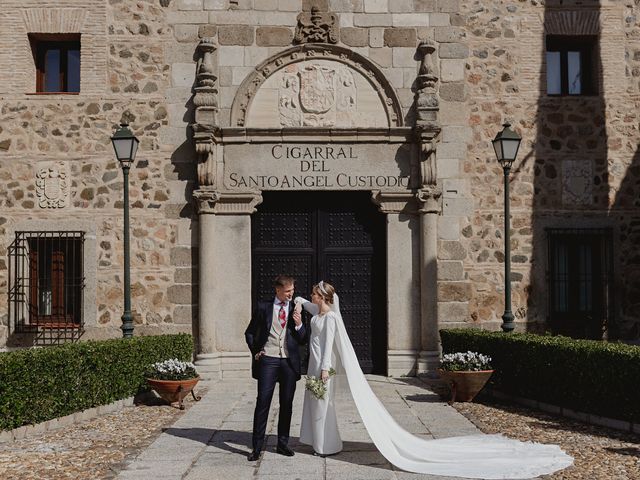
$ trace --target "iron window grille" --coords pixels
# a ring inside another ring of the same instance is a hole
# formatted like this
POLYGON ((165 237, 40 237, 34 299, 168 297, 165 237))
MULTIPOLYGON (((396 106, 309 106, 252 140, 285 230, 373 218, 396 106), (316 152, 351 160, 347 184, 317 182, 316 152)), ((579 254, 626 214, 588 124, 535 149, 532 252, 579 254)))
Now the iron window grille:
POLYGON ((9 276, 11 281, 9 291, 9 316, 16 332, 32 334, 34 345, 50 345, 76 341, 84 333, 83 310, 83 292, 85 285, 83 262, 84 244, 84 232, 76 231, 20 231, 15 233, 15 239, 9 248, 9 276))
POLYGON ((548 267, 547 271, 549 324, 553 333, 579 338, 603 339, 608 337, 614 313, 612 285, 613 258, 612 247, 612 229, 547 229, 548 249, 548 267))

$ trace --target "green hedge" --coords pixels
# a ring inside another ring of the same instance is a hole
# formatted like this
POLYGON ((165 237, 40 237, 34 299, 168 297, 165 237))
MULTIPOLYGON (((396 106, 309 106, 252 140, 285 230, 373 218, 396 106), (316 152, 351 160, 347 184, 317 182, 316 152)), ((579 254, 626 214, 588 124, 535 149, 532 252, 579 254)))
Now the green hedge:
POLYGON ((34 424, 126 398, 140 392, 145 383, 144 374, 152 363, 170 358, 191 361, 193 352, 193 339, 190 334, 139 337, 101 341, 90 341, 44 348, 20 350, 0 353, 0 430, 6 430, 29 424, 34 424))
POLYGON ((640 422, 640 347, 625 344, 573 339, 559 336, 495 332, 470 329, 440 330, 444 353, 470 350, 490 355, 495 372, 490 382, 493 387, 502 392, 572 409, 576 411, 634 422, 640 422))

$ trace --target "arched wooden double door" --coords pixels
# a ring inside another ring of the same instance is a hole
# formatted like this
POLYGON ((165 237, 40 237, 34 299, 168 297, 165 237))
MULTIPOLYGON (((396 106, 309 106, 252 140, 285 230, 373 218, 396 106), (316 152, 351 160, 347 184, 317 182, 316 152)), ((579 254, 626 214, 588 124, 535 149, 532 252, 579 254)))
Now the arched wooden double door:
POLYGON ((309 298, 311 286, 322 278, 334 285, 339 293, 342 315, 361 366, 365 373, 386 374, 387 329, 386 308, 386 261, 385 218, 372 203, 369 192, 263 192, 263 202, 252 217, 252 296, 254 305, 257 299, 273 299, 272 279, 282 272, 296 277, 296 294, 309 298))

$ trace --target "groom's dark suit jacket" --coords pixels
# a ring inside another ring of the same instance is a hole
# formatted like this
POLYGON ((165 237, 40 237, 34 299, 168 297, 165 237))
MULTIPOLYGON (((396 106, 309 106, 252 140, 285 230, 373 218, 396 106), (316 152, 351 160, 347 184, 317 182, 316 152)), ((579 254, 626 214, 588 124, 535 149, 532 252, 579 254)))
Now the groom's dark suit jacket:
MULTIPOLYGON (((262 350, 268 339, 273 319, 273 301, 268 302, 259 302, 254 312, 250 323, 245 332, 245 338, 252 355, 252 378, 257 379, 260 366, 260 361, 255 361, 255 355, 262 350)), ((307 328, 304 324, 297 332, 295 328, 295 322, 293 318, 294 304, 292 300, 289 304, 289 311, 287 323, 287 334, 286 338, 289 363, 296 374, 296 380, 299 380, 301 376, 301 360, 299 346, 307 342, 308 338, 307 328)))

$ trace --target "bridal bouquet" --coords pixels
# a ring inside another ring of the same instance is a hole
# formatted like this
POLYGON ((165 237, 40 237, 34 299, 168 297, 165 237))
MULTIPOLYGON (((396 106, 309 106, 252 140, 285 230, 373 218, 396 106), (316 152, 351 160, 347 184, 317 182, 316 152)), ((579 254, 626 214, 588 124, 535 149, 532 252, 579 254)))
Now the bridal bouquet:
MULTIPOLYGON (((325 382, 320 378, 312 376, 306 376, 305 388, 313 394, 316 399, 324 399, 327 390, 325 382)), ((336 371, 331 367, 328 372, 330 377, 336 374, 336 371)))

